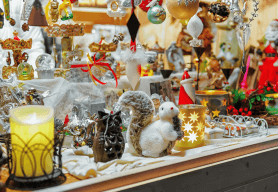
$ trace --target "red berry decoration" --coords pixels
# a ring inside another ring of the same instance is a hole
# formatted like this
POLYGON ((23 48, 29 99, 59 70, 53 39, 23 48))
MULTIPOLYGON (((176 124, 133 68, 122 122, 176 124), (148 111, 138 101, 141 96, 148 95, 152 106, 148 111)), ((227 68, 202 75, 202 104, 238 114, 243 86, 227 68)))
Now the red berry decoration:
POLYGON ((238 110, 237 109, 233 109, 233 113, 238 113, 238 110))
POLYGON ((244 111, 247 112, 248 110, 248 108, 245 108, 244 111))
POLYGON ((259 90, 258 93, 259 94, 263 94, 265 92, 263 90, 259 90))
POLYGON ((261 84, 258 88, 260 90, 262 90, 264 88, 261 84))
POLYGON ((240 115, 245 116, 246 114, 244 112, 240 115))
POLYGON ((271 87, 267 87, 267 91, 270 91, 271 89, 271 87))
POLYGON ((268 86, 268 82, 265 82, 264 85, 266 88, 268 86))
POLYGON ((249 116, 253 115, 252 114, 252 112, 250 111, 246 114, 249 116))
POLYGON ((242 107, 241 109, 240 107, 239 112, 242 113, 243 111, 242 107))

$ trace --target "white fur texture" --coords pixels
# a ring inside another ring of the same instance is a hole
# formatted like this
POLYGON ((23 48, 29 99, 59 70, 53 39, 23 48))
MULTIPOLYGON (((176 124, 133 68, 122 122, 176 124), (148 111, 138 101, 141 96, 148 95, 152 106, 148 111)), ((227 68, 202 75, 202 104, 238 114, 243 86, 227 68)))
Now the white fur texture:
POLYGON ((174 141, 177 139, 178 135, 176 131, 174 130, 172 118, 179 115, 179 110, 175 105, 173 102, 165 102, 160 106, 159 110, 159 114, 160 120, 158 120, 152 123, 145 128, 144 129, 141 134, 140 140, 139 142, 142 149, 142 155, 146 156, 155 157, 159 157, 160 153, 164 151, 167 147, 169 143, 169 141, 174 141))

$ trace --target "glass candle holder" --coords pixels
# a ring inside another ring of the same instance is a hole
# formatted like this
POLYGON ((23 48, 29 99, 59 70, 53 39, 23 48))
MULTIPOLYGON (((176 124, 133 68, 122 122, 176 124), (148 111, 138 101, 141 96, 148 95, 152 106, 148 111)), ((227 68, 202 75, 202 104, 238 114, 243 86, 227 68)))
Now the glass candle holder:
POLYGON ((201 91, 196 91, 196 103, 204 106, 208 108, 213 117, 217 117, 220 115, 227 115, 227 109, 229 97, 228 92, 220 90, 205 90, 201 91))
POLYGON ((194 105, 185 105, 179 106, 180 114, 179 112, 179 117, 182 121, 182 131, 184 132, 184 136, 181 141, 176 141, 176 143, 174 149, 180 151, 184 151, 192 148, 199 147, 204 145, 204 141, 205 133, 204 134, 205 128, 206 107, 205 107, 201 105, 196 105, 192 104, 194 105))
POLYGON ((34 105, 36 106, 30 105, 32 106, 26 106, 10 109, 11 144, 12 148, 12 161, 13 163, 11 172, 17 177, 36 177, 45 175, 53 172, 53 160, 54 130, 54 110, 50 107, 42 106, 34 105))

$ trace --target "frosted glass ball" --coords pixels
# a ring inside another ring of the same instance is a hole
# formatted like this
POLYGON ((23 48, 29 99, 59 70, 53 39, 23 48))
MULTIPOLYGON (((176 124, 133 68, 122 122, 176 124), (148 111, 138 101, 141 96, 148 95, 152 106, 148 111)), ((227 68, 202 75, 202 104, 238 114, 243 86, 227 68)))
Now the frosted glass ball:
POLYGON ((36 67, 41 70, 47 70, 54 69, 55 67, 55 62, 54 58, 49 54, 45 53, 37 57, 36 61, 35 64, 36 62, 36 67))

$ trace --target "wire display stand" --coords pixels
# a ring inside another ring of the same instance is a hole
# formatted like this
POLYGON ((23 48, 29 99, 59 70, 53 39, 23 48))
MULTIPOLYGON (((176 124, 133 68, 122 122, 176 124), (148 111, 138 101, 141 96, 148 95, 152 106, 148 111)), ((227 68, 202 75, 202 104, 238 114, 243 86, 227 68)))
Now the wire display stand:
POLYGON ((268 124, 266 120, 264 119, 245 116, 238 115, 228 116, 220 115, 220 116, 214 119, 213 122, 217 125, 215 126, 224 129, 224 133, 223 136, 225 137, 232 138, 253 137, 261 136, 269 134, 268 133, 268 124))

